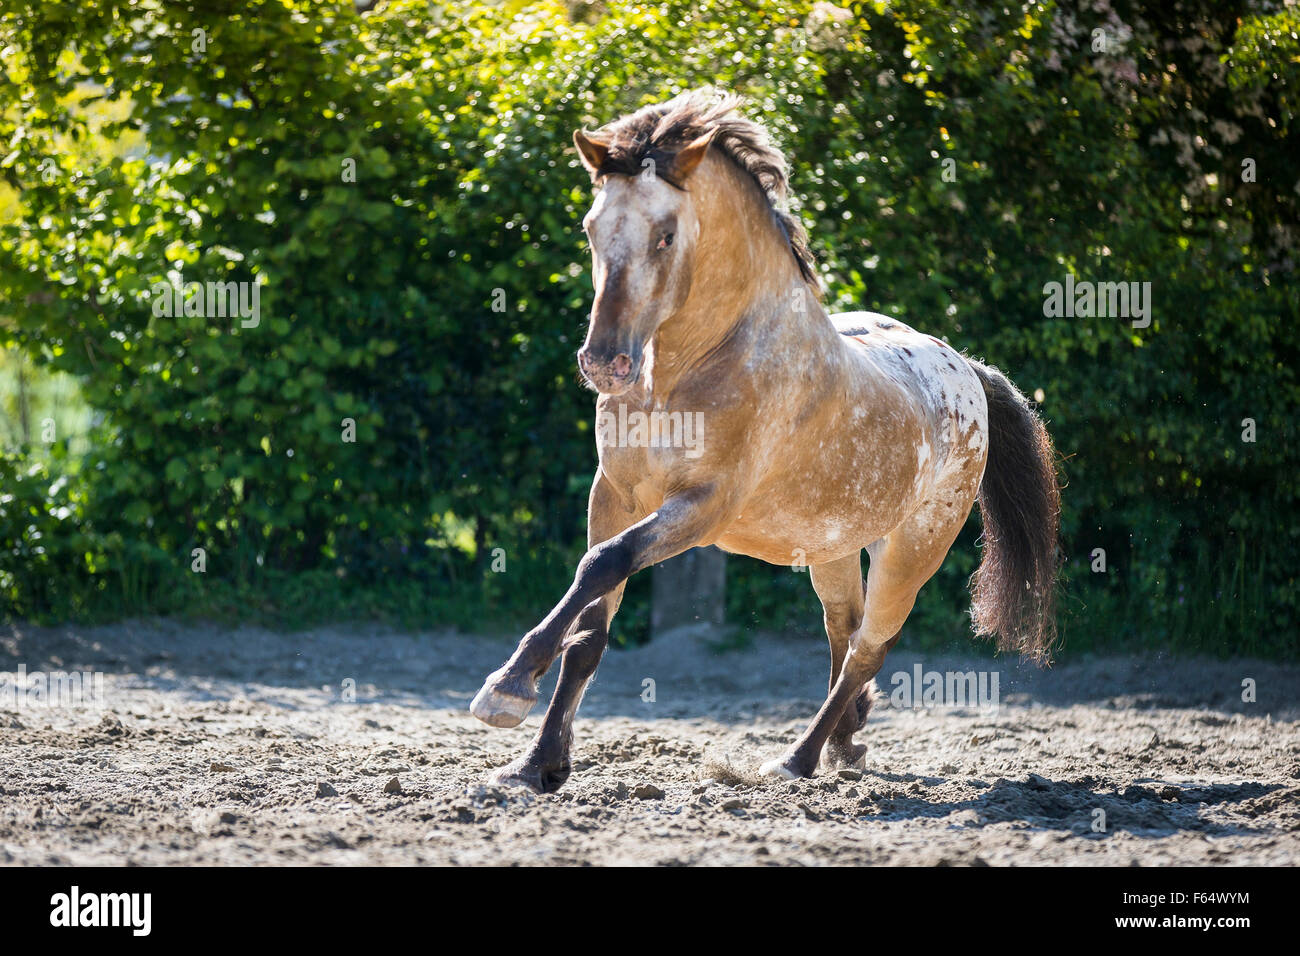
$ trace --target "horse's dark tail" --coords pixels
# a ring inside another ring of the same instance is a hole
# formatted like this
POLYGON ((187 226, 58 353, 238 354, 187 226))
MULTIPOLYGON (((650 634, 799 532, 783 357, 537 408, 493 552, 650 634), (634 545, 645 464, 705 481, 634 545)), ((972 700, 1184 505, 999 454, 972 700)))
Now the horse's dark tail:
POLYGON ((1015 650, 1039 663, 1049 662, 1056 635, 1055 602, 1060 553, 1058 542, 1060 495, 1052 442, 1039 415, 1012 383, 997 369, 971 361, 987 396, 989 431, 989 457, 978 497, 983 524, 982 561, 971 579, 973 625, 978 635, 997 635, 999 650, 1015 650))

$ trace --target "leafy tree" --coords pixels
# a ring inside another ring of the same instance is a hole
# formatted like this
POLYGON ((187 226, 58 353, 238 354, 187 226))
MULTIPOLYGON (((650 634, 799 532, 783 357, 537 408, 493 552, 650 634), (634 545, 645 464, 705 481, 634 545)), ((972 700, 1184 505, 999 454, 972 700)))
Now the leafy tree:
MULTIPOLYGON (((37 459, 31 446, 0 457, 0 588, 17 614, 95 613, 116 592, 115 610, 164 609, 227 580, 256 583, 272 573, 367 588, 397 582, 498 610, 507 597, 538 611, 581 553, 585 488, 594 467, 590 403, 573 370, 590 296, 588 257, 576 225, 589 200, 568 135, 698 84, 741 90, 793 157, 795 199, 819 252, 830 306, 887 311, 999 365, 1041 403, 1063 457, 1070 640, 1294 653, 1299 608, 1295 356, 1287 324, 1295 315, 1297 13, 1274 2, 1046 3, 959 10, 933 0, 852 4, 664 0, 658 4, 384 2, 361 14, 348 2, 6 2, 0 33, 4 69, 1 175, 12 189, 0 234, 0 340, 46 368, 74 376, 98 416, 89 451, 37 459), (1151 320, 1047 315, 1043 287, 1064 280, 1150 282, 1151 320), (161 283, 258 283, 259 322, 155 313, 161 283), (194 547, 209 551, 208 578, 189 572, 194 547), (500 546, 512 572, 492 575, 486 557, 500 546), (1096 548, 1107 551, 1107 573, 1092 573, 1096 548), (1242 441, 1243 419, 1254 419, 1258 440, 1242 441)), ((812 625, 817 608, 805 576, 738 561, 730 572, 732 616, 747 623, 812 625)), ((960 545, 923 599, 917 629, 940 640, 957 634, 975 549, 960 545)), ((634 619, 644 586, 628 595, 634 619)))

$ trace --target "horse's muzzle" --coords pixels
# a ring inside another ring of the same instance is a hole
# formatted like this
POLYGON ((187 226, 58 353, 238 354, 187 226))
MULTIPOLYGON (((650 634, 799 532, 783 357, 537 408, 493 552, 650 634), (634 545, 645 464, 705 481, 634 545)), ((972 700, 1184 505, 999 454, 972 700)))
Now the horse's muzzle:
POLYGON ((602 394, 617 395, 622 394, 636 382, 639 376, 641 362, 640 355, 633 356, 621 352, 608 357, 598 357, 588 348, 583 348, 578 354, 577 359, 580 370, 589 383, 602 394))

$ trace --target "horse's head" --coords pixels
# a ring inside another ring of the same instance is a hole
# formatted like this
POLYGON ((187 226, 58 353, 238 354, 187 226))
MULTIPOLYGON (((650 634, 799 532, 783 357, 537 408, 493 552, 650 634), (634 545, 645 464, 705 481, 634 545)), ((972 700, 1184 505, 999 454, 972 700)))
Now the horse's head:
POLYGON ((671 154, 654 152, 629 169, 617 154, 612 157, 610 140, 578 130, 573 137, 582 161, 594 180, 604 182, 583 222, 593 256, 594 299, 587 336, 577 360, 586 379, 601 393, 619 395, 634 385, 640 377, 644 351, 661 324, 685 303, 689 291, 701 226, 685 183, 707 153, 712 133, 701 136, 671 154))

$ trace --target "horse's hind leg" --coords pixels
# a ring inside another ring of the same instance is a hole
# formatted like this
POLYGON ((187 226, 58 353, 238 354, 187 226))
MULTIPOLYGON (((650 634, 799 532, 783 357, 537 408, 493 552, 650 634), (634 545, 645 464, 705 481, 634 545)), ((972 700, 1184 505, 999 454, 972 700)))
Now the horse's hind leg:
MULTIPOLYGON (((853 714, 846 718, 845 711, 880 670, 888 651, 892 648, 922 586, 938 568, 962 525, 954 517, 940 525, 929 508, 906 521, 901 527, 869 549, 871 556, 863 621, 851 637, 837 680, 811 725, 782 758, 763 764, 762 773, 789 779, 813 775, 821 753, 843 718, 853 723, 853 714)), ((963 520, 967 510, 959 510, 963 520)))
MULTIPOLYGON (((852 555, 810 568, 812 584, 823 606, 825 627, 830 647, 831 663, 828 691, 833 692, 847 652, 850 638, 862 623, 865 603, 865 583, 861 574, 861 554, 855 551, 852 555)), ((853 735, 865 725, 871 702, 870 687, 865 685, 849 702, 826 743, 820 759, 826 767, 846 767, 855 765, 863 758, 866 748, 853 742, 853 735)))

